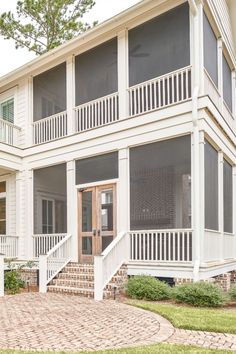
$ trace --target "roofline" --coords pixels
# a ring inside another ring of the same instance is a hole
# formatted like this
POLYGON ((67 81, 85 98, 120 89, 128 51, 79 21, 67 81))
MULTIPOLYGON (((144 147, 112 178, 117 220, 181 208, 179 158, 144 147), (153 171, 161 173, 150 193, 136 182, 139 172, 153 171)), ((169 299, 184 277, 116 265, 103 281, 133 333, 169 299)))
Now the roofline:
POLYGON ((40 56, 1 77, 0 78, 0 86, 2 87, 7 85, 10 83, 20 79, 27 75, 30 75, 34 70, 38 69, 44 65, 48 64, 52 61, 57 58, 64 57, 68 53, 73 50, 80 45, 85 43, 114 29, 126 24, 126 22, 131 21, 133 17, 133 13, 135 12, 139 15, 156 7, 169 0, 140 0, 140 2, 134 5, 118 14, 103 22, 76 37, 40 56))

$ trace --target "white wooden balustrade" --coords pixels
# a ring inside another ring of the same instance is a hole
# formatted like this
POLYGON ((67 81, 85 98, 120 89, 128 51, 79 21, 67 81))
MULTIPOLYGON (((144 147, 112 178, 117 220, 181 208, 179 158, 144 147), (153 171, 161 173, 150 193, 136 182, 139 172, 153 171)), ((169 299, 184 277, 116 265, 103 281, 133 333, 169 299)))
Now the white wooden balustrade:
POLYGON ((115 274, 118 271, 122 264, 127 262, 129 257, 129 236, 127 232, 121 232, 110 244, 103 252, 101 255, 94 257, 94 296, 95 300, 103 300, 103 290, 108 283, 115 274))
POLYGON ((43 293, 47 292, 47 284, 67 265, 71 260, 71 241, 72 237, 71 235, 67 235, 58 243, 45 255, 39 255, 39 291, 43 293))
POLYGON ((4 255, 5 258, 17 258, 19 254, 18 253, 18 236, 12 236, 0 235, 0 253, 4 255))
POLYGON ((67 112, 65 111, 53 115, 49 117, 39 120, 33 123, 33 144, 38 144, 48 142, 62 137, 67 136, 68 132, 67 116, 67 112))
POLYGON ((130 260, 140 262, 146 261, 155 262, 188 262, 192 261, 192 230, 158 230, 134 231, 130 232, 130 260))
POLYGON ((36 234, 38 235, 33 235, 33 257, 37 258, 40 254, 45 254, 49 251, 55 246, 65 237, 66 237, 66 234, 36 234))
POLYGON ((191 66, 189 66, 184 68, 150 80, 133 86, 128 89, 129 95, 129 112, 130 116, 137 115, 149 111, 156 109, 161 108, 177 103, 182 102, 191 98, 191 66))
POLYGON ((19 132, 21 129, 17 126, 7 121, 0 118, 0 142, 2 142, 11 145, 17 145, 18 143, 18 136, 19 132))
POLYGON ((78 106, 75 109, 75 126, 76 132, 81 132, 112 123, 119 120, 118 103, 118 92, 113 94, 109 95, 103 97, 89 102, 78 106))

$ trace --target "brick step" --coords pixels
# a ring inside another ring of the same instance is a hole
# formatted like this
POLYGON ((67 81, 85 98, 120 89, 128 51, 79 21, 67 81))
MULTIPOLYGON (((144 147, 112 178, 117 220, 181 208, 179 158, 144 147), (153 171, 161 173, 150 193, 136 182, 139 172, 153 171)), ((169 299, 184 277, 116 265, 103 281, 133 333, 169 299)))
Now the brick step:
POLYGON ((91 298, 95 297, 94 296, 94 290, 92 289, 87 289, 70 287, 58 286, 53 285, 49 285, 47 288, 49 293, 50 292, 57 293, 74 295, 86 297, 91 298))
POLYGON ((71 287, 77 288, 92 289, 94 288, 94 282, 90 281, 85 281, 70 279, 61 279, 57 278, 52 280, 51 284, 56 286, 71 287))
POLYGON ((57 279, 71 279, 85 281, 94 281, 94 275, 91 273, 78 273, 68 272, 62 271, 64 272, 59 273, 57 279))
POLYGON ((83 265, 67 265, 63 270, 62 274, 64 272, 80 273, 87 274, 89 273, 92 274, 94 273, 94 267, 92 266, 88 266, 84 267, 83 265))

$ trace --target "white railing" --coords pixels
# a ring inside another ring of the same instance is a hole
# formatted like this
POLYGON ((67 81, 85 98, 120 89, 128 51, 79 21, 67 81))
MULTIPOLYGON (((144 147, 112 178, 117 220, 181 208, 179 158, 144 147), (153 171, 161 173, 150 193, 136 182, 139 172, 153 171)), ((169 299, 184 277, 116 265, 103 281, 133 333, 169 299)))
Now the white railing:
POLYGON ((188 262, 192 261, 192 230, 162 230, 130 231, 130 260, 133 261, 144 262, 142 261, 159 262, 188 262))
POLYGON ((12 236, 0 235, 0 253, 4 255, 5 258, 17 258, 19 254, 18 253, 18 236, 12 236))
POLYGON ((76 132, 81 132, 112 123, 119 120, 118 103, 118 93, 115 93, 89 102, 76 107, 75 110, 75 126, 76 132))
POLYGON ((39 291, 43 293, 47 292, 47 285, 71 260, 71 244, 72 236, 70 235, 65 236, 60 242, 45 255, 39 255, 39 291))
POLYGON ((218 89, 214 82, 211 78, 205 68, 204 71, 204 91, 210 98, 214 104, 219 110, 221 105, 220 101, 221 97, 218 89))
POLYGON ((223 238, 223 258, 224 260, 229 259, 235 259, 236 257, 235 248, 236 250, 236 239, 234 234, 228 233, 224 233, 223 238))
POLYGON ((38 144, 47 142, 66 136, 68 132, 67 116, 67 112, 65 111, 60 113, 59 113, 43 119, 37 121, 33 123, 33 144, 38 144))
POLYGON ((17 145, 18 143, 18 136, 19 132, 21 129, 15 125, 7 121, 0 118, 0 142, 2 142, 11 145, 17 145))
POLYGON ((41 254, 45 254, 58 244, 65 236, 66 238, 66 234, 37 234, 33 235, 33 257, 36 258, 41 254))
POLYGON ((118 271, 122 264, 128 261, 129 253, 129 240, 127 232, 121 232, 111 243, 104 251, 101 255, 94 257, 94 296, 95 300, 103 300, 103 290, 108 283, 115 274, 118 271))
POLYGON ((4 296, 4 254, 3 256, 0 252, 0 297, 4 296))
POLYGON ((221 244, 220 239, 221 241, 221 234, 219 231, 209 230, 205 230, 204 239, 203 259, 203 262, 217 261, 221 259, 221 256, 222 250, 220 246, 221 244))
POLYGON ((128 89, 129 95, 129 115, 131 116, 140 114, 149 111, 156 109, 161 108, 187 100, 191 97, 191 67, 189 66, 184 68, 167 74, 131 87, 128 89))

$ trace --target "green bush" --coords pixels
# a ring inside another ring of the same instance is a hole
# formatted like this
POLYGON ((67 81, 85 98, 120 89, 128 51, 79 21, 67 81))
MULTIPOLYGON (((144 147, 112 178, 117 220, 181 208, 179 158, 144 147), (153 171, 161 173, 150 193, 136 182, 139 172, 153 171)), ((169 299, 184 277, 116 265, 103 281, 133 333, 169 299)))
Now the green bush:
POLYGON ((233 285, 230 290, 229 293, 231 300, 232 300, 236 301, 236 285, 233 285))
POLYGON ((212 283, 200 282, 185 284, 177 286, 173 289, 172 296, 177 302, 184 303, 195 306, 204 307, 216 307, 223 306, 227 301, 227 297, 225 293, 217 286, 212 283))
POLYGON ((25 284, 23 283, 25 282, 20 279, 20 276, 17 270, 10 270, 6 272, 5 271, 4 280, 4 287, 10 294, 14 294, 18 293, 21 288, 24 288, 25 284))
POLYGON ((136 275, 138 276, 130 277, 127 283, 126 290, 127 295, 133 298, 139 299, 152 300, 152 301, 169 299, 171 296, 171 288, 165 283, 158 280, 151 276, 141 275, 136 275))

